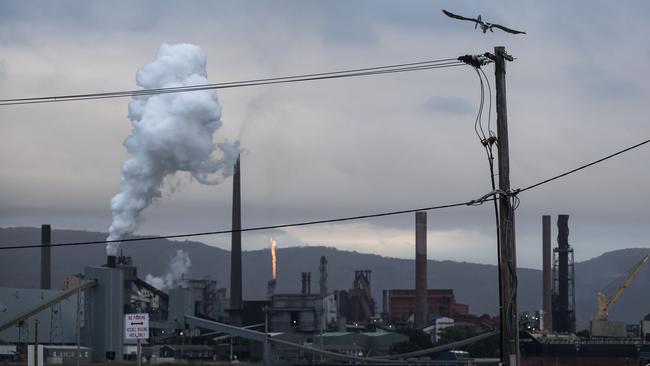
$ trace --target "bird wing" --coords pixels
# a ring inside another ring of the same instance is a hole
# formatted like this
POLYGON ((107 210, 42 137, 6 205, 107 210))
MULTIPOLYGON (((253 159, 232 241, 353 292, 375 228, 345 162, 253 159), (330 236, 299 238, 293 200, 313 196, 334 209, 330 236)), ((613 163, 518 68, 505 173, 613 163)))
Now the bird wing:
POLYGON ((449 17, 457 19, 462 20, 472 21, 478 23, 479 21, 479 20, 471 18, 464 17, 447 11, 446 10, 442 10, 443 13, 449 17))
POLYGON ((527 34, 525 33, 527 32, 514 30, 498 24, 490 24, 491 27, 494 27, 510 33, 515 34, 527 34))

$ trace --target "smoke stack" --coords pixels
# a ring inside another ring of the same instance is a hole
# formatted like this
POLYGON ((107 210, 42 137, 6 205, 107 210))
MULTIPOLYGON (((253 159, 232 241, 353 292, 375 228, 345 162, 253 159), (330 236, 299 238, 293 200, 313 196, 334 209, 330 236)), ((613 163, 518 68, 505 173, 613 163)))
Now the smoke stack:
POLYGON ((41 230, 41 274, 40 289, 51 289, 51 225, 42 225, 41 230))
POLYGON ((301 275, 301 292, 303 295, 310 294, 311 292, 311 272, 302 272, 301 275))
POLYGON ((117 257, 113 255, 108 255, 107 258, 107 262, 106 266, 110 268, 115 268, 116 266, 117 261, 117 257))
POLYGON ((324 298, 327 294, 328 289, 327 288, 327 276, 328 278, 327 269, 327 260, 325 256, 321 256, 320 260, 320 264, 319 268, 320 272, 320 283, 319 281, 320 289, 320 296, 324 298))
POLYGON ((301 294, 306 294, 306 272, 301 272, 301 294))
POLYGON ((274 279, 267 281, 267 299, 270 300, 275 293, 276 284, 276 280, 274 279))
POLYGON ((235 164, 233 182, 232 220, 231 260, 230 295, 230 308, 236 310, 242 308, 242 264, 241 241, 241 215, 240 162, 239 156, 235 164))
POLYGON ((568 223, 569 215, 559 215, 557 223, 558 227, 558 247, 554 250, 557 254, 557 269, 554 280, 557 285, 553 292, 553 330, 561 332, 575 332, 575 301, 573 261, 573 250, 570 246, 568 241, 569 231, 568 223))
POLYGON ((553 330, 552 313, 552 272, 551 237, 551 216, 549 215, 542 216, 543 235, 543 273, 543 314, 542 319, 543 329, 548 330, 553 330))
POLYGON ((389 321, 389 315, 388 317, 389 311, 389 290, 384 289, 382 292, 382 320, 386 323, 390 322, 389 321))
MULTIPOLYGON (((568 223, 569 215, 558 215, 558 219, 557 223, 558 227, 558 235, 557 239, 558 243, 558 300, 559 306, 563 309, 568 309, 569 299, 569 291, 568 280, 569 276, 568 271, 568 246, 569 248, 568 240, 569 232, 568 223)), ((568 324, 568 319, 562 319, 562 328, 566 328, 568 324)), ((566 318, 564 310, 562 318, 566 318)))
POLYGON ((427 212, 416 212, 415 219, 416 217, 416 266, 415 270, 416 274, 415 291, 416 295, 415 306, 415 328, 420 329, 426 326, 427 318, 427 256, 426 252, 427 246, 427 212))

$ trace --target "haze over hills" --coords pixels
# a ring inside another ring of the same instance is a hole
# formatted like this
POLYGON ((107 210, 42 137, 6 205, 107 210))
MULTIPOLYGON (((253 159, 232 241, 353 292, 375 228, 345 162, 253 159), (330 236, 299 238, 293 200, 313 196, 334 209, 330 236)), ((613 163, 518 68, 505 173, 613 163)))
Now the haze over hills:
MULTIPOLYGON (((391 258, 322 246, 278 248, 277 292, 298 292, 300 288, 300 272, 312 271, 312 289, 317 288, 319 257, 325 255, 328 260, 328 286, 330 290, 349 289, 352 285, 354 270, 367 269, 372 271, 372 291, 379 311, 381 307, 381 290, 395 288, 412 288, 414 284, 414 260, 391 258)), ((168 263, 178 249, 185 250, 192 259, 191 277, 198 278, 209 276, 218 281, 220 287, 229 287, 230 252, 195 241, 180 242, 158 239, 123 245, 124 253, 132 257, 142 279, 148 274, 161 275, 166 272, 168 263)), ((428 262, 428 283, 430 288, 453 288, 458 302, 469 304, 473 314, 496 314, 498 310, 498 282, 496 266, 463 262, 430 260, 428 262)), ((578 327, 583 329, 596 311, 596 293, 618 278, 619 285, 623 277, 650 249, 640 248, 613 251, 575 265, 576 281, 576 302, 578 327)), ((3 251, 0 257, 0 286, 38 288, 40 276, 40 249, 25 249, 3 251)), ((59 288, 65 275, 83 272, 83 267, 105 264, 105 246, 101 244, 52 248, 52 283, 54 288, 59 288)), ((650 311, 650 266, 646 266, 639 274, 610 311, 610 319, 635 323, 650 311)), ((243 251, 244 299, 263 299, 266 293, 266 283, 271 277, 271 259, 269 250, 243 251)), ((533 311, 541 307, 541 270, 519 268, 519 311, 533 311)), ((40 239, 40 228, 0 228, 0 242, 4 245, 38 243, 40 239)), ((53 230, 52 242, 70 242, 104 240, 105 233, 66 230, 53 230)))

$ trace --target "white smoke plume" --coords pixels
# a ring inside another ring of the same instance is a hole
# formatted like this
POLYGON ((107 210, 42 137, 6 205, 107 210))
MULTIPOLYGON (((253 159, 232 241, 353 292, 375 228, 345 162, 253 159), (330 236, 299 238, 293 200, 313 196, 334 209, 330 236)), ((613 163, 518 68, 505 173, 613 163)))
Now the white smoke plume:
MULTIPOLYGON (((214 134, 221 126, 221 108, 214 90, 144 96, 135 96, 130 103, 128 116, 132 123, 132 134, 123 142, 130 157, 121 167, 120 192, 111 199, 111 207, 113 220, 109 230, 108 240, 119 240, 133 233, 139 221, 140 213, 160 196, 164 180, 178 172, 189 172, 193 178, 203 184, 218 184, 233 173, 233 167, 239 153, 239 144, 227 142, 217 143, 213 141, 214 134)), ((164 44, 159 47, 155 61, 145 65, 137 72, 136 79, 138 85, 145 89, 176 87, 207 84, 206 55, 199 47, 189 44, 164 44)), ((108 243, 107 255, 117 255, 119 243, 108 243)))
POLYGON ((171 289, 178 287, 186 287, 185 277, 189 274, 189 272, 191 265, 191 261, 188 253, 182 250, 177 250, 176 254, 170 261, 168 265, 167 273, 160 277, 153 276, 152 274, 147 274, 144 281, 160 290, 171 289))

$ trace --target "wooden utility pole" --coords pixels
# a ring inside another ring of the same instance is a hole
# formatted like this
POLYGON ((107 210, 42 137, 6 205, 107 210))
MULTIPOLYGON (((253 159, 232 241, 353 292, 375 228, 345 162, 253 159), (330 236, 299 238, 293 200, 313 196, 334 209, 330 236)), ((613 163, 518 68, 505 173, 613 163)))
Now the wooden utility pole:
POLYGON ((500 259, 501 291, 501 360, 505 366, 519 366, 519 336, 517 306, 517 289, 515 227, 515 219, 514 210, 511 203, 510 191, 509 168, 509 155, 505 74, 506 76, 506 60, 510 61, 514 59, 506 53, 503 46, 494 48, 497 126, 498 165, 499 177, 499 188, 501 192, 499 200, 499 233, 501 246, 499 255, 500 259))
POLYGON ((81 313, 81 288, 79 287, 77 291, 76 315, 76 360, 75 362, 76 366, 80 366, 80 344, 81 332, 80 334, 81 321, 80 317, 81 313))
POLYGON ((142 349, 141 340, 139 337, 137 340, 137 361, 136 365, 138 366, 142 366, 142 349))

